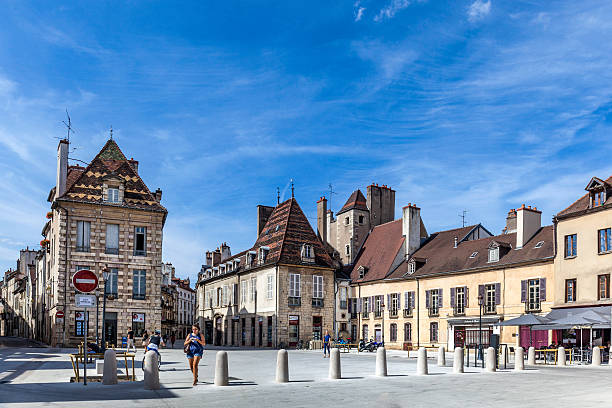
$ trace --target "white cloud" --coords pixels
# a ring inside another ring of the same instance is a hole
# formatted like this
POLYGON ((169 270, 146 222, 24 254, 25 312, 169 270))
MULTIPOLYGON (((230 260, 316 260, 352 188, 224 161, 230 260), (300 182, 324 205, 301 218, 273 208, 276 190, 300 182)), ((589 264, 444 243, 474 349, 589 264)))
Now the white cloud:
POLYGON ((376 65, 379 72, 382 76, 381 81, 386 82, 392 80, 402 73, 406 68, 416 57, 416 53, 410 48, 402 44, 389 45, 376 41, 369 41, 365 42, 353 42, 353 48, 362 60, 370 61, 376 65))
POLYGON ((476 0, 468 7, 468 19, 471 23, 482 19, 487 16, 490 12, 491 6, 491 0, 484 1, 480 0, 476 0))
POLYGON ((380 10, 378 14, 374 17, 374 21, 379 22, 384 20, 393 18, 396 14, 398 12, 406 8, 410 5, 410 0, 392 0, 389 4, 380 10))
POLYGON ((354 21, 357 22, 361 20, 363 16, 364 10, 365 12, 365 7, 357 7, 355 11, 355 16, 354 21))

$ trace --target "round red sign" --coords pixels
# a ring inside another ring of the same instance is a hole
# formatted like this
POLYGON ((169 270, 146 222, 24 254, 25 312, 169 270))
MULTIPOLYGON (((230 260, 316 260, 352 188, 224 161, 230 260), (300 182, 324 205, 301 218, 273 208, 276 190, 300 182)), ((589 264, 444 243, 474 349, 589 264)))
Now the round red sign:
POLYGON ((84 269, 78 271, 74 274, 72 278, 73 286, 80 292, 85 293, 89 293, 95 290, 98 286, 98 279, 97 275, 93 272, 89 270, 84 269))
POLYGON ((64 316, 64 312, 62 311, 58 311, 56 314, 56 318, 63 318, 64 316))

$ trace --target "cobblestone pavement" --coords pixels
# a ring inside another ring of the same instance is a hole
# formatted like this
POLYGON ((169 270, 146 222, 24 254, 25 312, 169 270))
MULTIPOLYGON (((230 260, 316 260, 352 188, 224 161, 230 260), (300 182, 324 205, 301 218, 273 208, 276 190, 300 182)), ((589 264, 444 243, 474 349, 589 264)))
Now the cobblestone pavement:
MULTIPOLYGON (((163 362, 160 377, 163 389, 156 391, 143 390, 141 363, 143 353, 139 350, 137 358, 137 382, 123 382, 114 386, 104 386, 99 383, 79 384, 68 382, 72 369, 67 353, 74 351, 44 348, 2 348, 0 352, 0 407, 45 405, 83 407, 89 402, 95 401, 97 407, 107 406, 117 408, 119 401, 131 401, 128 406, 167 407, 213 406, 226 407, 338 407, 432 407, 554 407, 565 406, 594 407, 608 406, 612 398, 612 367, 547 367, 541 366, 521 372, 502 370, 495 373, 485 373, 479 368, 466 368, 466 374, 452 374, 452 355, 447 353, 447 367, 438 367, 433 352, 429 360, 429 376, 416 376, 416 358, 407 358, 406 353, 390 351, 388 357, 389 378, 374 377, 375 354, 365 353, 342 354, 342 380, 327 379, 329 361, 318 352, 308 351, 289 351, 290 384, 274 384, 276 351, 228 349, 230 382, 229 387, 217 387, 213 385, 215 350, 207 350, 200 366, 200 383, 195 387, 191 387, 192 377, 181 349, 162 350, 163 362)), ((91 364, 88 369, 95 371, 91 364)))

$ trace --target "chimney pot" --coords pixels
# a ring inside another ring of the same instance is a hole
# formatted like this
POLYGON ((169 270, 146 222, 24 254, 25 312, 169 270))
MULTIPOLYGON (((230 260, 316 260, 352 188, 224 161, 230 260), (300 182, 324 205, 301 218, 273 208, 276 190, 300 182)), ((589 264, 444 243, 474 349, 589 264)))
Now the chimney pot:
POLYGON ((457 248, 458 244, 458 238, 456 235, 454 238, 454 248, 457 248))

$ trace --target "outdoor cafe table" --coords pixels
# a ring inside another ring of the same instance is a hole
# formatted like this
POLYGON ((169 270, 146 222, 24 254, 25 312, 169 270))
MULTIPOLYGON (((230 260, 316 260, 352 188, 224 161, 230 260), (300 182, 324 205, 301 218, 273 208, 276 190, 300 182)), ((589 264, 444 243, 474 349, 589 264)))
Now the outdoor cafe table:
MULTIPOLYGON (((116 353, 116 358, 124 358, 126 374, 125 372, 125 378, 130 381, 136 381, 135 376, 135 354, 120 351, 116 353), (131 363, 132 375, 129 374, 128 361, 131 357, 131 363)), ((80 382, 80 374, 79 361, 86 363, 85 358, 81 350, 79 353, 69 354, 75 376, 76 382, 80 382)), ((104 354, 100 353, 88 352, 86 358, 88 359, 93 358, 100 359, 104 360, 104 354)))

